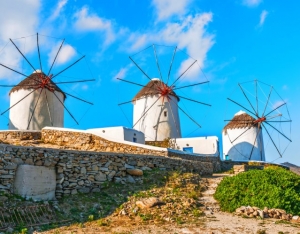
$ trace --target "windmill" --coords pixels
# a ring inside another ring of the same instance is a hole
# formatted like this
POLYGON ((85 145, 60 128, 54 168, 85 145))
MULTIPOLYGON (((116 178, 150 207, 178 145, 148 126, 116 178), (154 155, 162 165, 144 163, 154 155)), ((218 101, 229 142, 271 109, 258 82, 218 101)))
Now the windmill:
POLYGON ((49 41, 47 36, 37 34, 16 39, 10 39, 10 42, 6 44, 0 55, 0 74, 3 73, 9 77, 13 78, 3 80, 0 85, 4 89, 12 89, 9 91, 10 99, 10 106, 4 109, 2 105, 1 116, 9 112, 9 129, 30 130, 39 130, 46 126, 64 127, 64 112, 65 110, 74 123, 78 125, 79 121, 73 112, 74 108, 67 107, 66 100, 69 98, 88 105, 93 105, 93 103, 83 98, 81 94, 76 93, 76 86, 95 81, 89 70, 81 68, 86 66, 84 62, 85 56, 78 53, 68 44, 63 40, 58 43, 54 43, 49 41), (69 62, 66 54, 72 55, 73 61, 66 66, 64 62, 69 62), (26 78, 17 83, 16 75, 26 78), (50 61, 50 52, 51 50, 53 59, 51 63, 44 60, 50 61), (6 61, 8 56, 11 61, 6 61), (45 48, 41 47, 41 42, 45 48), (21 62, 22 66, 18 66, 21 62), (81 63, 85 65, 77 65, 81 63), (27 51, 25 46, 27 44, 27 51), (84 70, 85 74, 81 72, 84 70), (11 84, 15 82, 18 84, 11 84))
MULTIPOLYGON (((131 80, 119 78, 117 79, 130 85, 133 93, 134 87, 139 87, 134 97, 129 101, 120 103, 119 106, 130 103, 133 103, 133 128, 144 133, 146 141, 162 141, 169 138, 182 138, 180 119, 184 117, 190 120, 197 128, 202 128, 198 122, 199 116, 203 114, 199 111, 197 115, 192 115, 184 107, 197 104, 200 111, 202 106, 207 107, 212 106, 204 101, 195 100, 197 99, 189 96, 196 92, 192 88, 198 88, 208 83, 208 80, 200 80, 199 76, 195 79, 190 80, 189 72, 196 72, 202 70, 196 65, 197 61, 189 56, 181 50, 176 47, 155 45, 152 45, 132 56, 129 57, 132 62, 140 73, 132 75, 131 80), (180 112, 184 115, 179 117, 180 112)), ((203 99, 207 97, 202 96, 203 99)))
POLYGON ((237 161, 252 160, 265 161, 265 152, 266 148, 275 155, 282 157, 291 140, 291 120, 287 106, 287 102, 282 99, 276 91, 274 87, 257 80, 237 84, 239 88, 228 98, 227 116, 225 120, 226 124, 222 131, 223 145, 223 151, 224 159, 228 158, 237 161), (235 113, 232 119, 232 113, 235 113))

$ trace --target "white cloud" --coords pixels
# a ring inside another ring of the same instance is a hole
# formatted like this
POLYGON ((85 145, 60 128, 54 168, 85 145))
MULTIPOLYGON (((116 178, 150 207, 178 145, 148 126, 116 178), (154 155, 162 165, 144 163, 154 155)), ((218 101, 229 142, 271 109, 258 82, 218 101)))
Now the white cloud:
POLYGON ((263 25, 268 14, 268 11, 265 10, 264 9, 260 15, 260 19, 259 26, 263 26, 263 25))
POLYGON ((50 21, 52 21, 56 19, 58 16, 59 18, 59 16, 63 10, 64 6, 67 4, 68 0, 60 0, 57 5, 51 16, 49 18, 50 21))
POLYGON ((115 35, 113 31, 113 26, 111 21, 107 19, 99 17, 98 15, 91 13, 89 13, 89 9, 87 7, 83 7, 82 9, 74 14, 75 20, 75 21, 74 25, 77 30, 82 31, 104 31, 106 34, 105 44, 109 44, 113 42, 115 39, 115 35))
POLYGON ((289 89, 288 85, 283 85, 282 89, 284 90, 288 90, 289 89))
POLYGON ((113 80, 117 80, 117 78, 123 79, 126 75, 128 70, 128 68, 126 67, 122 68, 121 68, 117 74, 113 77, 113 80))
MULTIPOLYGON (((173 22, 169 23, 162 29, 158 30, 154 29, 148 32, 142 34, 140 33, 131 33, 127 42, 129 44, 124 46, 131 52, 135 52, 152 43, 157 43, 159 44, 164 43, 168 45, 177 45, 181 49, 186 51, 188 55, 198 60, 197 61, 198 65, 195 64, 188 72, 187 77, 191 79, 197 78, 200 72, 200 68, 203 68, 207 53, 214 43, 214 35, 207 33, 206 27, 212 20, 212 13, 204 13, 202 14, 198 14, 194 16, 189 15, 181 19, 181 21, 173 22)), ((179 73, 183 71, 193 62, 189 59, 183 62, 181 68, 179 69, 179 73)))
POLYGON ((188 5, 190 2, 190 0, 182 0, 178 1, 170 0, 152 0, 152 3, 153 5, 156 9, 156 13, 158 17, 158 20, 164 20, 174 15, 183 15, 186 11, 186 9, 188 5))
MULTIPOLYGON (((56 60, 56 64, 59 65, 63 64, 67 62, 71 59, 76 55, 76 51, 71 45, 65 44, 64 45, 61 49, 59 54, 56 60)), ((53 47, 53 48, 49 54, 49 58, 48 61, 49 65, 52 64, 53 61, 56 55, 60 45, 60 43, 57 44, 57 45, 53 47)))
POLYGON ((259 5, 262 1, 263 0, 243 0, 243 4, 249 7, 255 7, 259 5))
MULTIPOLYGON (((4 64, 8 64, 12 66, 16 69, 20 68, 20 64, 21 58, 20 54, 16 53, 16 49, 13 47, 9 41, 9 38, 16 38, 28 35, 34 34, 37 28, 39 20, 38 15, 40 8, 40 0, 23 0, 17 2, 17 5, 15 1, 1 1, 0 28, 0 62, 4 64), (8 46, 4 48, 8 41, 9 42, 8 46), (1 51, 2 47, 5 49, 1 51)), ((15 77, 14 73, 7 71, 9 70, 0 68, 0 78, 8 78, 15 77)), ((27 51, 32 51, 35 47, 35 45, 29 43, 25 46, 27 51)))

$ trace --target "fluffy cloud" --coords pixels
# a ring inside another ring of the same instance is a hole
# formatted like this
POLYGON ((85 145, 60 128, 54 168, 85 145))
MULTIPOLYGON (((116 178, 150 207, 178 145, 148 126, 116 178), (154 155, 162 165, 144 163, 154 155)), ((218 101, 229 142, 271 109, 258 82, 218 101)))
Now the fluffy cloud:
MULTIPOLYGON (((22 58, 20 54, 16 53, 16 50, 13 46, 12 47, 10 41, 8 45, 9 38, 23 37, 22 36, 33 34, 35 33, 39 22, 38 18, 38 14, 40 9, 40 0, 24 0, 20 1, 19 0, 17 5, 14 1, 1 1, 0 28, 0 60, 1 63, 13 66, 16 70, 20 68, 20 62, 22 58)), ((0 78, 9 78, 15 76, 6 69, 2 68, 0 70, 0 78)), ((35 45, 27 43, 26 47, 27 51, 32 51, 35 47, 35 45)))
POLYGON ((186 11, 186 9, 188 5, 190 2, 190 0, 182 0, 178 1, 170 0, 153 0, 151 4, 155 7, 158 20, 163 20, 168 18, 174 15, 183 15, 186 11))
POLYGON ((115 35, 113 31, 112 21, 102 18, 95 14, 89 12, 89 10, 87 7, 83 7, 83 8, 74 14, 75 20, 75 21, 74 25, 77 30, 82 31, 103 31, 106 33, 106 37, 105 44, 109 44, 113 42, 115 39, 115 35))
MULTIPOLYGON (((60 65, 64 64, 72 59, 76 54, 76 50, 71 46, 67 44, 64 44, 56 60, 56 64, 59 65, 60 65)), ((49 58, 48 62, 50 66, 51 65, 55 57, 60 46, 60 43, 56 45, 49 54, 49 58)))
POLYGON ((260 17, 259 26, 263 26, 263 25, 268 14, 268 11, 265 10, 264 9, 260 15, 260 17))
POLYGON ((243 0, 243 4, 249 7, 255 7, 259 5, 262 1, 263 0, 243 0))
MULTIPOLYGON (((195 64, 189 71, 188 78, 193 79, 199 76, 200 69, 204 67, 204 62, 206 58, 207 53, 214 43, 214 35, 207 33, 206 28, 208 24, 212 21, 212 13, 202 13, 204 14, 191 15, 181 18, 181 20, 176 22, 172 22, 168 23, 165 27, 159 30, 155 29, 145 33, 132 33, 129 37, 126 48, 131 52, 135 52, 152 43, 157 43, 159 44, 164 43, 170 45, 177 45, 181 49, 186 51, 189 55, 197 60, 198 65, 195 64)), ((182 64, 179 73, 181 73, 192 63, 192 59, 186 59, 182 64)))

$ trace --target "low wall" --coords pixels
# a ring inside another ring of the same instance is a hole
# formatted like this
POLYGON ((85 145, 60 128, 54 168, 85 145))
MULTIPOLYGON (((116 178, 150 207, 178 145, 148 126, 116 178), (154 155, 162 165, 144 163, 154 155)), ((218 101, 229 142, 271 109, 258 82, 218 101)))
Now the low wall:
POLYGON ((47 128, 42 129, 42 142, 47 143, 63 146, 71 147, 78 150, 85 150, 101 152, 107 152, 122 153, 144 155, 162 156, 166 157, 177 158, 188 160, 203 162, 209 162, 213 163, 214 172, 221 171, 221 166, 219 157, 213 156, 196 154, 192 154, 185 152, 171 149, 133 143, 131 142, 126 143, 124 142, 118 142, 106 139, 92 134, 79 131, 78 132, 62 130, 47 128))
POLYGON ((282 167, 288 169, 289 169, 289 167, 279 164, 266 162, 258 161, 235 161, 228 160, 224 161, 221 161, 221 171, 228 171, 234 168, 234 166, 241 165, 245 165, 247 169, 247 166, 253 167, 257 166, 258 167, 277 166, 282 167))
POLYGON ((142 177, 130 175, 127 169, 139 169, 144 171, 149 169, 158 168, 162 170, 172 170, 193 171, 202 174, 212 174, 214 170, 213 162, 207 161, 188 160, 163 156, 157 156, 117 153, 94 152, 67 150, 63 150, 34 147, 24 147, 4 145, 0 145, 0 190, 4 190, 13 193, 13 186, 17 169, 19 165, 32 165, 48 167, 54 167, 56 172, 56 198, 60 198, 64 195, 75 194, 78 192, 86 193, 91 192, 99 192, 101 189, 101 185, 107 181, 123 182, 128 183, 133 183, 141 181, 142 177))
POLYGON ((37 140, 41 139, 41 131, 28 131, 12 130, 9 130, 5 131, 0 131, 0 142, 4 142, 12 140, 16 141, 31 140, 37 140))
POLYGON ((44 128, 41 132, 41 136, 44 143, 57 145, 62 146, 70 147, 77 150, 82 150, 102 152, 126 153, 142 155, 148 155, 167 156, 167 151, 165 148, 151 147, 147 146, 143 147, 143 145, 130 142, 127 144, 119 142, 108 140, 90 133, 86 133, 81 131, 73 131, 63 130, 48 128, 44 128))

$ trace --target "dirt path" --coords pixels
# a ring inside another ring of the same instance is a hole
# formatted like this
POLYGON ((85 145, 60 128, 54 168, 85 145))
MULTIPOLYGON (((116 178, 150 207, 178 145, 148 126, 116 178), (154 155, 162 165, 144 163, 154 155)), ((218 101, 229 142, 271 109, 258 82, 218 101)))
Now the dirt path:
POLYGON ((198 224, 179 224, 173 223, 161 225, 149 224, 142 225, 138 222, 125 216, 123 217, 112 217, 112 225, 106 226, 101 226, 95 222, 87 223, 83 225, 74 224, 68 227, 63 227, 42 233, 66 233, 70 234, 93 233, 99 233, 103 234, 114 233, 126 233, 139 234, 160 233, 164 234, 168 233, 197 234, 214 234, 233 233, 238 234, 242 233, 251 234, 277 234, 281 233, 288 234, 300 234, 300 225, 273 219, 258 220, 258 219, 243 218, 229 213, 221 212, 218 202, 213 197, 216 188, 225 175, 216 174, 210 177, 203 177, 201 183, 204 190, 202 193, 201 202, 204 206, 202 208, 206 216, 199 218, 198 224), (122 225, 114 225, 114 219, 118 224, 122 225))

